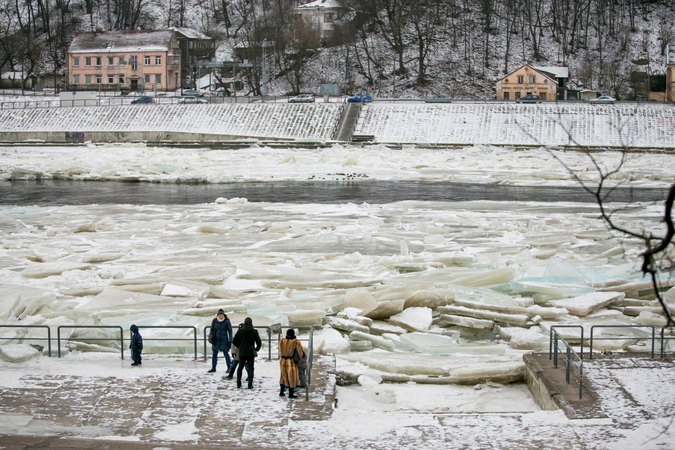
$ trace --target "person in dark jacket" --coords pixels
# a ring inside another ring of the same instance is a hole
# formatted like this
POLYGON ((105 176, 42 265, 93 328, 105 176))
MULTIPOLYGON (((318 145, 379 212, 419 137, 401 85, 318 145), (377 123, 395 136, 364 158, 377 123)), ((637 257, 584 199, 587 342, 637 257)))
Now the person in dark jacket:
MULTIPOLYGON (((232 357, 232 361, 230 367, 229 372, 226 378, 228 379, 232 379, 239 362, 238 352, 238 348, 234 345, 232 345, 231 348, 232 357)), ((238 330, 242 328, 244 324, 240 323, 238 327, 238 330)), ((246 368, 248 375, 248 368, 246 368)))
POLYGON ((238 330, 232 342, 238 348, 239 366, 237 370, 237 387, 241 388, 242 369, 246 366, 249 375, 248 380, 248 389, 253 389, 254 365, 254 360, 258 352, 262 346, 262 342, 260 337, 258 331, 254 329, 251 318, 247 317, 242 328, 238 330))
POLYGON ((220 309, 217 314, 217 317, 213 319, 210 329, 208 340, 212 345, 212 367, 207 373, 212 373, 216 372, 217 361, 219 352, 222 351, 225 357, 227 369, 230 367, 231 361, 229 353, 232 340, 232 326, 223 309, 220 309))
POLYGON ((132 366, 138 366, 142 364, 142 360, 141 355, 143 348, 143 341, 138 328, 134 323, 130 328, 131 336, 130 345, 131 353, 131 357, 133 361, 132 366))

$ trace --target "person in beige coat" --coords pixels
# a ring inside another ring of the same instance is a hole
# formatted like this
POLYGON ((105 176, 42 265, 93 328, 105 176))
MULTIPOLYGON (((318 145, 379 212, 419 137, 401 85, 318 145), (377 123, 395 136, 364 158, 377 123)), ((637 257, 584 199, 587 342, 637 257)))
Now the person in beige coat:
POLYGON ((285 338, 280 339, 278 346, 278 350, 280 366, 280 392, 279 396, 285 396, 285 388, 289 388, 289 398, 297 398, 293 390, 298 386, 299 382, 298 366, 293 361, 294 349, 301 356, 303 351, 301 342, 297 340, 293 329, 288 329, 285 338))

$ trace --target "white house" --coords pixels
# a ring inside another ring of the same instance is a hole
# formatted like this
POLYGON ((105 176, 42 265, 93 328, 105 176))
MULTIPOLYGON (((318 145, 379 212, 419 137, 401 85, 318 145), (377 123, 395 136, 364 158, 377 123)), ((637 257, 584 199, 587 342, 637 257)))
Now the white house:
POLYGON ((342 6, 335 0, 315 0, 308 3, 296 6, 295 11, 296 19, 301 19, 307 21, 318 29, 320 37, 323 40, 332 38, 337 25, 343 20, 352 15, 347 15, 351 10, 342 6))

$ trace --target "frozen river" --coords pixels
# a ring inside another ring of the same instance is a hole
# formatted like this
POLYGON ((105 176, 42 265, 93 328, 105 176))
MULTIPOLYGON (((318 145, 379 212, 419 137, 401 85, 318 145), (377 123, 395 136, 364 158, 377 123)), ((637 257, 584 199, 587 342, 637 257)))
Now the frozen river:
MULTIPOLYGON (((192 204, 209 203, 219 198, 245 198, 250 202, 291 203, 360 203, 383 204, 401 201, 444 201, 453 202, 485 200, 511 202, 531 201, 538 202, 557 202, 561 201, 581 203, 595 202, 594 197, 579 187, 545 186, 514 186, 495 184, 475 184, 444 182, 365 180, 329 181, 242 182, 214 184, 184 184, 139 182, 42 180, 44 181, 10 181, 0 182, 0 204, 53 206, 61 205, 110 204, 192 204)), ((665 197, 665 189, 655 188, 645 188, 635 189, 624 188, 615 190, 610 199, 618 202, 645 201, 662 201, 665 197)))

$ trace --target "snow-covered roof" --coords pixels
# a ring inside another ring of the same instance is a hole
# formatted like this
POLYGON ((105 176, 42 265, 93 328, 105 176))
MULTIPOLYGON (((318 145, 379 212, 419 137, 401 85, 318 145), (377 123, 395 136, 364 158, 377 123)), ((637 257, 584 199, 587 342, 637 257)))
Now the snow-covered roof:
POLYGON ((190 28, 180 27, 170 27, 169 30, 173 30, 186 38, 190 39, 194 39, 207 40, 212 38, 196 30, 190 28))
POLYGON ((541 66, 531 66, 536 70, 549 73, 553 75, 557 78, 569 78, 569 70, 567 67, 541 66))
POLYGON ((318 8, 320 9, 339 8, 343 8, 343 6, 339 4, 336 0, 314 0, 314 1, 301 5, 297 5, 297 9, 314 9, 318 8))
POLYGON ((69 53, 89 53, 93 52, 112 53, 136 51, 167 51, 171 49, 171 41, 174 34, 174 30, 162 30, 160 31, 117 31, 76 33, 76 34, 69 48, 69 53))

